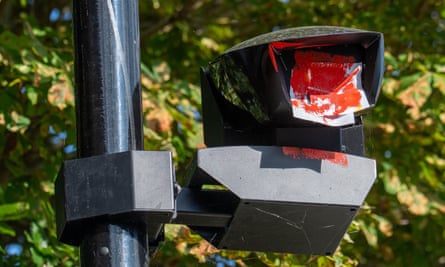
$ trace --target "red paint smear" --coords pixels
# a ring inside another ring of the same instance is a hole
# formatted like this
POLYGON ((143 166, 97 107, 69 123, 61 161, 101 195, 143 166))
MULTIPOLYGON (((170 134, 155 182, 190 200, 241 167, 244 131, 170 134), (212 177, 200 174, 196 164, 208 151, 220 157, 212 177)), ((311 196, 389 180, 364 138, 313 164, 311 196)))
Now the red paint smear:
POLYGON ((291 85, 296 99, 292 101, 293 106, 302 107, 308 112, 317 114, 334 116, 342 114, 349 107, 359 107, 361 98, 362 97, 359 90, 354 83, 356 76, 360 75, 361 67, 356 67, 351 73, 347 74, 354 66, 355 62, 353 56, 332 55, 328 53, 313 51, 295 51, 295 65, 292 71, 291 85), (329 111, 332 114, 325 114, 329 111))
POLYGON ((338 55, 317 51, 306 51, 298 49, 307 48, 328 46, 331 44, 310 44, 302 42, 282 42, 278 41, 269 43, 268 51, 271 62, 275 71, 279 72, 276 56, 280 54, 280 50, 287 49, 294 49, 295 65, 292 70, 291 79, 290 83, 295 97, 291 99, 292 105, 298 108, 303 108, 305 112, 326 118, 330 117, 335 118, 344 114, 348 108, 360 108, 362 97, 360 90, 354 82, 361 80, 361 65, 356 63, 354 57, 350 56, 338 55))
POLYGON ((347 156, 343 153, 308 148, 286 147, 282 147, 282 151, 284 155, 290 157, 294 159, 305 159, 324 160, 346 167, 348 164, 347 156))
POLYGON ((299 49, 304 48, 316 47, 327 46, 327 44, 318 44, 314 45, 314 44, 311 45, 299 42, 291 42, 293 43, 286 42, 282 42, 276 41, 278 42, 271 42, 268 47, 268 50, 269 56, 272 62, 275 72, 278 72, 278 68, 275 56, 275 53, 278 53, 278 50, 289 48, 299 49))

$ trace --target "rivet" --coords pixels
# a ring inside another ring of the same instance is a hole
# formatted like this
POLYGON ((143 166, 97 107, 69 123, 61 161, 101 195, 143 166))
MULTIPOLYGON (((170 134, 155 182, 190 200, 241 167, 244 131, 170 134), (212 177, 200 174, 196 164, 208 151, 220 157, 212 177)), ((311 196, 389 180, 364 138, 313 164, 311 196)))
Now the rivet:
POLYGON ((106 247, 100 247, 99 250, 99 254, 103 256, 105 256, 109 254, 109 249, 106 247))

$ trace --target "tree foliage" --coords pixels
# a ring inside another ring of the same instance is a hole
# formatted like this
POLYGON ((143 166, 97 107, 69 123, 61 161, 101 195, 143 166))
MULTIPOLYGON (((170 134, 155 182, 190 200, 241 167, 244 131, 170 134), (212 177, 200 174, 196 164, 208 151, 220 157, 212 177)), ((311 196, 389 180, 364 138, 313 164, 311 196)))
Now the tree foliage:
MULTIPOLYGON (((355 219, 336 254, 329 257, 247 252, 219 251, 183 226, 167 226, 166 238, 153 262, 153 266, 313 266, 445 266, 445 176, 445 4, 441 1, 317 0, 307 1, 251 0, 247 1, 229 0, 212 1, 208 0, 153 0, 140 2, 140 18, 145 148, 151 150, 173 150, 179 178, 182 176, 195 150, 203 144, 200 119, 199 66, 204 65, 226 49, 243 40, 274 29, 310 25, 328 25, 352 27, 383 32, 385 36, 386 74, 378 105, 366 118, 368 155, 378 160, 378 179, 359 214, 355 219)), ((75 125, 73 87, 73 49, 70 0, 45 1, 41 0, 26 1, 2 0, 0 7, 0 262, 6 266, 79 266, 77 249, 61 244, 56 240, 53 201, 55 177, 62 161, 75 156, 75 125), (18 256, 13 253, 15 243, 23 250, 18 256)))

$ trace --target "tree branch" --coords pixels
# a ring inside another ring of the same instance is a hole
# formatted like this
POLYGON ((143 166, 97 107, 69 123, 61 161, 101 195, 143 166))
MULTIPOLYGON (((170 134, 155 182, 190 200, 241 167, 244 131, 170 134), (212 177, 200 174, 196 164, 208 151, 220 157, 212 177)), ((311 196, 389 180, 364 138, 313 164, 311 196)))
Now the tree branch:
POLYGON ((146 38, 154 34, 162 29, 168 25, 180 20, 187 19, 190 12, 201 4, 201 1, 197 0, 191 1, 186 1, 186 3, 179 8, 172 14, 170 16, 159 19, 159 17, 154 24, 152 21, 141 23, 140 27, 140 31, 141 39, 146 38))

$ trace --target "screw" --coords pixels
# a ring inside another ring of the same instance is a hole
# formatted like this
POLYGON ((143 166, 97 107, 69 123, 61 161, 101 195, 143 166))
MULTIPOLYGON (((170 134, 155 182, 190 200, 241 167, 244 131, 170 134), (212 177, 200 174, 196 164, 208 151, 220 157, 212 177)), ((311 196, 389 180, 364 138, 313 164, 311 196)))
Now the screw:
POLYGON ((99 250, 99 254, 103 256, 105 256, 109 254, 109 249, 106 247, 100 247, 99 250))

